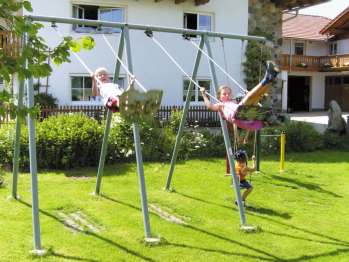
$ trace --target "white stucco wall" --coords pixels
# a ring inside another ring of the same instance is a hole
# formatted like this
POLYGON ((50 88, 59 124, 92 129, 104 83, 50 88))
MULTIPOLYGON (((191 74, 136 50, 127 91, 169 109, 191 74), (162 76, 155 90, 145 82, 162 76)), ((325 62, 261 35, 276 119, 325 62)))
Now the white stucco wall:
POLYGON ((309 56, 326 56, 328 53, 328 47, 326 42, 324 41, 307 41, 306 44, 306 55, 309 56))
POLYGON ((341 39, 343 40, 338 40, 337 43, 337 53, 338 55, 347 54, 349 53, 349 39, 341 39))
POLYGON ((304 42, 305 44, 305 55, 310 56, 324 56, 328 55, 328 46, 326 42, 324 41, 309 41, 293 39, 285 39, 283 40, 282 49, 282 53, 285 54, 290 54, 291 51, 292 56, 295 52, 295 43, 298 42, 304 42))
MULTIPOLYGON (((122 6, 126 8, 126 19, 128 23, 156 25, 161 26, 183 28, 183 13, 189 11, 213 14, 213 31, 246 35, 248 26, 248 1, 242 0, 212 0, 206 5, 196 6, 190 1, 180 4, 174 4, 174 0, 165 0, 158 2, 151 0, 136 1, 132 0, 126 0, 114 1, 110 0, 98 1, 85 0, 80 3, 95 3, 95 5, 122 6)), ((135 75, 143 85, 149 89, 160 88, 164 90, 162 105, 178 105, 182 104, 184 76, 154 43, 140 31, 131 31, 131 42, 133 66, 135 75)), ((72 55, 72 63, 55 67, 50 78, 50 92, 59 99, 59 104, 66 105, 77 103, 82 104, 88 104, 92 102, 72 102, 70 76, 74 74, 89 74, 72 55)), ((192 45, 178 34, 154 33, 155 37, 165 46, 187 73, 191 74, 197 52, 192 45)), ((92 70, 103 65, 113 74, 116 59, 108 48, 101 35, 93 34, 96 44, 95 49, 89 52, 84 51, 79 54, 92 70)), ((45 0, 32 0, 34 15, 72 17, 72 2, 68 0, 53 0, 49 2, 45 0)), ((228 70, 234 78, 243 84, 243 76, 241 72, 241 63, 242 55, 241 40, 226 40, 225 45, 229 65, 228 70)), ((49 26, 40 31, 42 35, 51 46, 55 45, 61 40, 49 26)), ((211 42, 214 56, 220 66, 224 64, 221 41, 217 39, 211 42)), ((210 74, 206 58, 202 56, 202 60, 197 77, 210 78, 210 74)), ((79 37, 83 35, 74 32, 71 25, 59 25, 58 29, 66 36, 79 37)), ((117 48, 119 38, 118 34, 107 35, 111 43, 117 48)), ((226 77, 217 71, 220 83, 226 83, 226 77)), ((121 74, 125 76, 124 69, 121 74)))
POLYGON ((325 76, 329 74, 318 72, 292 72, 282 71, 283 87, 282 98, 283 96, 282 104, 282 108, 283 110, 287 110, 287 98, 288 80, 288 76, 307 76, 311 77, 310 84, 310 111, 315 110, 324 109, 325 93, 325 76))

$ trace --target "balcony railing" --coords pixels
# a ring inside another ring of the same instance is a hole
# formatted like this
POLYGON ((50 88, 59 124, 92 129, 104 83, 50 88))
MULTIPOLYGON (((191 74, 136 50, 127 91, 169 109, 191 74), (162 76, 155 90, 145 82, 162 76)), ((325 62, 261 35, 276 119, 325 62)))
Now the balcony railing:
POLYGON ((282 70, 293 71, 344 71, 349 70, 349 54, 345 55, 321 56, 311 56, 293 55, 289 55, 283 54, 281 60, 281 66, 282 70))
POLYGON ((4 52, 6 56, 9 56, 16 57, 20 54, 21 42, 21 38, 14 33, 15 32, 7 31, 0 31, 0 47, 4 52))

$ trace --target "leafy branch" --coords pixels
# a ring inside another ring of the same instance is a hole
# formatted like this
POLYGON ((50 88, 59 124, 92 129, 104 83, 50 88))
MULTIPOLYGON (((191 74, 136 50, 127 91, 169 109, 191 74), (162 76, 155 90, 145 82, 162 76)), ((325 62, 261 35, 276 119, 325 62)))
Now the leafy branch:
MULTIPOLYGON (((50 76, 52 69, 48 62, 50 58, 55 64, 59 65, 65 62, 70 62, 70 51, 78 52, 82 49, 92 50, 94 46, 94 39, 88 36, 84 36, 78 39, 74 39, 71 37, 65 37, 53 50, 49 48, 45 41, 39 34, 40 29, 43 28, 43 24, 31 21, 25 16, 18 15, 22 10, 26 10, 32 12, 32 7, 29 1, 4 0, 0 0, 0 20, 4 22, 6 26, 6 30, 12 33, 17 39, 21 39, 20 50, 20 55, 16 56, 6 50, 0 45, 0 78, 9 83, 15 74, 21 82, 31 77, 36 78, 50 76)), ((6 111, 10 111, 11 115, 23 115, 18 109, 14 100, 5 90, 0 97, 0 115, 4 115, 6 111)))

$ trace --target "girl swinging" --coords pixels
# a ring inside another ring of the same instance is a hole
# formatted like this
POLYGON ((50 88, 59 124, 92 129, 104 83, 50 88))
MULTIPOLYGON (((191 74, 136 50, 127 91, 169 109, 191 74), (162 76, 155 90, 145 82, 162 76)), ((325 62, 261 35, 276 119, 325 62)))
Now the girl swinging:
POLYGON ((232 92, 229 86, 224 85, 219 88, 217 96, 218 96, 219 102, 214 104, 210 102, 206 93, 205 88, 200 88, 205 104, 209 110, 213 111, 220 112, 226 121, 230 123, 235 124, 240 128, 248 130, 257 130, 262 128, 263 124, 263 120, 251 119, 239 119, 238 114, 240 112, 245 108, 249 106, 256 106, 261 98, 268 90, 270 84, 277 76, 279 70, 275 64, 271 61, 267 61, 267 66, 266 70, 265 75, 262 81, 251 90, 242 98, 241 102, 237 103, 232 99, 232 92))

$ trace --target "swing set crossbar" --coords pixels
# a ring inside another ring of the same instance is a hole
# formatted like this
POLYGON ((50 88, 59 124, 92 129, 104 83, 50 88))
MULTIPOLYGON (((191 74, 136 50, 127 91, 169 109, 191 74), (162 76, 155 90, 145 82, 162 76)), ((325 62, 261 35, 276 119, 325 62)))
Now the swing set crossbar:
POLYGON ((188 29, 168 27, 154 26, 149 25, 133 24, 126 23, 110 22, 98 20, 79 19, 75 18, 70 18, 47 16, 35 16, 29 15, 26 16, 29 20, 41 22, 46 22, 66 24, 73 24, 90 26, 105 27, 122 28, 127 27, 130 29, 137 30, 158 32, 173 33, 181 34, 185 36, 193 35, 200 36, 206 35, 210 37, 215 37, 231 39, 251 40, 255 41, 264 42, 267 40, 263 37, 257 36, 242 35, 217 32, 205 31, 188 29))

